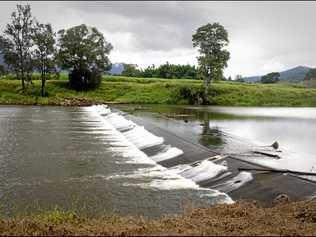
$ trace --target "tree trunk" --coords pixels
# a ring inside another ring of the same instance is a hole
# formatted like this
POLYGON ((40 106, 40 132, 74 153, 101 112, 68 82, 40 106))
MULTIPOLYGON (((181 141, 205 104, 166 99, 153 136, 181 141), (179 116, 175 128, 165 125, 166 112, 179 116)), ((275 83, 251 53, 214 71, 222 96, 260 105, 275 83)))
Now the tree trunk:
POLYGON ((209 117, 207 112, 204 112, 204 121, 202 133, 204 135, 208 135, 209 133, 209 129, 210 131, 209 126, 210 126, 209 123, 209 117))
MULTIPOLYGON (((21 74, 22 90, 25 91, 25 87, 24 76, 24 64, 23 55, 22 51, 20 51, 20 64, 21 74)), ((21 50, 23 49, 19 49, 21 50)))
POLYGON ((211 76, 209 72, 208 78, 205 79, 204 84, 204 104, 207 104, 209 100, 208 101, 209 92, 208 94, 209 90, 209 86, 211 81, 211 76))
POLYGON ((41 77, 42 84, 41 89, 41 96, 44 97, 45 95, 45 74, 46 73, 42 72, 41 77))
POLYGON ((22 88, 23 92, 25 89, 25 85, 24 76, 24 72, 22 69, 21 76, 22 88))
POLYGON ((208 94, 209 84, 208 79, 206 79, 204 85, 204 102, 205 104, 208 100, 208 94))

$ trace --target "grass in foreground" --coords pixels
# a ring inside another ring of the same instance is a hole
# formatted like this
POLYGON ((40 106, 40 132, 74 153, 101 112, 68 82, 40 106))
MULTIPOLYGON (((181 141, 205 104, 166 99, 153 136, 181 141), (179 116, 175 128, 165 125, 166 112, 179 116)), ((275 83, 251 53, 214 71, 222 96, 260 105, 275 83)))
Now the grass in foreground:
MULTIPOLYGON (((119 103, 152 104, 189 104, 189 99, 180 94, 181 89, 186 88, 193 92, 202 90, 202 81, 184 79, 180 80, 141 78, 134 78, 111 76, 106 76, 103 80, 99 88, 93 91, 83 92, 77 92, 68 88, 68 81, 63 78, 63 80, 51 80, 47 81, 47 87, 48 97, 44 98, 40 97, 40 81, 34 80, 34 88, 29 87, 28 92, 21 93, 20 81, 16 80, 0 79, 0 104, 20 104, 61 105, 86 105, 96 103, 119 103)), ((280 84, 270 85, 223 82, 218 82, 211 86, 209 99, 212 105, 235 106, 301 106, 312 107, 316 106, 316 89, 309 89, 296 85, 288 85, 280 84)))
POLYGON ((36 216, 30 216, 7 219, 0 219, 0 234, 3 235, 230 235, 316 235, 316 201, 310 201, 287 203, 282 203, 270 208, 264 208, 260 207, 254 202, 240 201, 232 205, 222 204, 217 205, 207 208, 203 208, 188 210, 183 215, 171 217, 164 217, 154 220, 149 220, 139 217, 125 217, 113 216, 94 218, 96 219, 80 218, 74 214, 57 211, 55 211, 36 216))

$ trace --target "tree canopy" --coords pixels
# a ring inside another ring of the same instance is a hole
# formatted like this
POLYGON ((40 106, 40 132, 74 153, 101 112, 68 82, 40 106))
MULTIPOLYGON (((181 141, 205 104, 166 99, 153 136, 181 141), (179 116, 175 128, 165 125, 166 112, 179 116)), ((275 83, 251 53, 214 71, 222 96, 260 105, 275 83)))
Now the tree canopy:
POLYGON ((316 68, 312 68, 314 69, 310 69, 307 73, 304 78, 304 80, 315 80, 316 78, 316 68))
POLYGON ((89 27, 83 24, 65 30, 61 30, 58 32, 59 36, 59 48, 58 57, 60 61, 62 68, 67 69, 95 69, 100 71, 104 71, 109 70, 111 65, 109 60, 108 55, 113 48, 111 44, 106 41, 102 33, 98 31, 95 27, 89 27))
POLYGON ((206 103, 208 100, 208 94, 209 86, 212 80, 220 79, 222 76, 223 70, 227 65, 227 61, 229 60, 230 56, 229 52, 225 48, 229 42, 228 38, 228 34, 226 30, 223 26, 218 23, 209 24, 199 27, 192 37, 193 47, 198 48, 200 55, 198 58, 199 69, 201 73, 204 77, 204 90, 205 88, 204 98, 206 103))
POLYGON ((29 4, 23 5, 17 5, 17 10, 11 14, 11 23, 6 25, 4 33, 0 38, 0 44, 1 50, 4 55, 5 62, 12 70, 16 72, 18 78, 21 79, 22 85, 22 89, 25 90, 25 79, 30 79, 30 75, 33 69, 33 65, 31 53, 31 49, 33 45, 32 35, 34 18, 32 17, 30 5, 29 4))
POLYGON ((177 65, 166 62, 166 63, 157 67, 153 66, 155 65, 149 66, 143 70, 137 68, 137 65, 131 64, 124 64, 124 69, 122 73, 122 75, 126 76, 139 77, 148 77, 152 78, 154 77, 158 78, 179 79, 198 79, 198 71, 196 67, 195 66, 187 65, 177 65))
POLYGON ((54 44, 55 46, 55 33, 54 33, 51 25, 49 24, 41 24, 37 22, 33 34, 33 39, 35 48, 33 52, 33 56, 35 63, 36 68, 40 71, 41 74, 42 86, 41 92, 42 96, 45 96, 45 88, 46 74, 54 71, 55 67, 55 62, 54 58, 55 50, 54 44))
POLYGON ((101 80, 101 74, 110 69, 111 65, 108 55, 113 48, 111 44, 106 41, 102 33, 98 31, 95 27, 90 27, 83 24, 65 30, 61 30, 58 32, 59 36, 59 45, 58 58, 62 68, 71 70, 69 77, 70 86, 77 90, 85 90, 94 88, 100 84, 101 80))

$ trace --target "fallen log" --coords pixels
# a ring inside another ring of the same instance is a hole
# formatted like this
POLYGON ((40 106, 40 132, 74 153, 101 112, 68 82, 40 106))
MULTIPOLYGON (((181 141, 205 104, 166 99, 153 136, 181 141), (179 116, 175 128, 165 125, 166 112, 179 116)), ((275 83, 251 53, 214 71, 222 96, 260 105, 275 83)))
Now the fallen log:
POLYGON ((276 169, 260 168, 253 168, 239 167, 238 170, 241 171, 252 171, 250 170, 257 171, 263 171, 279 173, 288 173, 300 175, 307 175, 316 176, 316 173, 314 172, 308 172, 294 171, 286 169, 276 169))
POLYGON ((268 153, 259 151, 252 151, 253 153, 258 154, 259 154, 271 157, 279 159, 281 159, 281 157, 279 155, 275 154, 268 153))

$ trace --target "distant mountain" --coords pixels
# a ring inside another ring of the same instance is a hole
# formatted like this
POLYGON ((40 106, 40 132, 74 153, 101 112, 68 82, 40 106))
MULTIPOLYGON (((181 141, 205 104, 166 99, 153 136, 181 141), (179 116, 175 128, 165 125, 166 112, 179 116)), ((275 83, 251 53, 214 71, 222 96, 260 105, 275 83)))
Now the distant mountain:
MULTIPOLYGON (((113 63, 111 70, 109 72, 110 74, 115 75, 120 75, 124 69, 123 63, 115 63, 114 65, 113 63)), ((0 52, 0 65, 6 65, 4 61, 4 58, 2 54, 0 52)), ((65 71, 63 70, 62 70, 59 68, 57 69, 60 70, 63 72, 65 71)))
MULTIPOLYGON (((280 81, 297 82, 299 82, 303 80, 306 74, 311 68, 303 66, 298 66, 291 69, 280 72, 280 81)), ((253 83, 258 82, 261 80, 261 76, 253 76, 252 77, 248 77, 242 78, 246 81, 245 82, 253 83)))
POLYGON ((123 64, 121 63, 114 63, 112 66, 111 70, 109 72, 110 74, 115 75, 119 75, 123 72, 124 68, 123 64))

